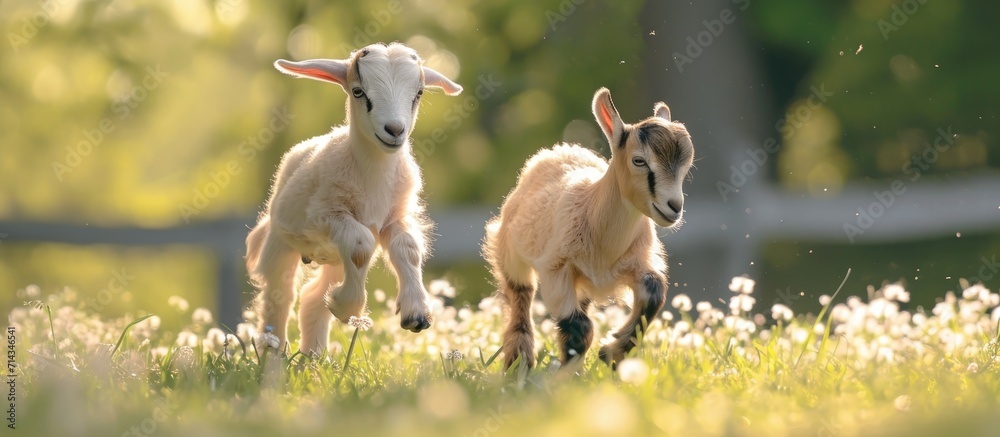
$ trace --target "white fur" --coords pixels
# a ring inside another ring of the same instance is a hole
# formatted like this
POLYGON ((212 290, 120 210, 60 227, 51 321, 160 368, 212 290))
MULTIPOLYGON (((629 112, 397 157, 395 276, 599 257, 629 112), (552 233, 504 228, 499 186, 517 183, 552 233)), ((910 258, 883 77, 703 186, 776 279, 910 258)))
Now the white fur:
POLYGON ((585 314, 591 301, 604 300, 627 288, 632 288, 634 306, 629 320, 615 336, 617 341, 601 349, 601 357, 608 361, 620 361, 633 344, 632 338, 643 317, 657 314, 665 298, 667 269, 664 250, 655 232, 655 225, 674 227, 680 223, 683 202, 682 181, 692 164, 693 146, 682 124, 670 121, 667 106, 659 102, 654 109, 654 116, 633 125, 622 123, 607 90, 602 88, 595 94, 593 111, 611 145, 612 159, 608 162, 593 152, 575 145, 560 145, 540 151, 525 163, 517 185, 507 197, 499 215, 488 223, 484 252, 510 308, 510 322, 504 337, 504 350, 508 367, 519 355, 528 366, 534 363, 533 339, 529 308, 536 284, 542 300, 555 320, 569 324, 562 333, 564 361, 583 355, 587 350, 564 350, 569 347, 589 346, 593 329, 585 314), (655 191, 649 189, 649 174, 655 178, 655 191), (583 333, 573 339, 571 332, 583 333))
POLYGON ((284 348, 287 342, 287 323, 296 295, 294 287, 301 258, 307 258, 321 265, 320 270, 303 288, 299 312, 302 351, 318 353, 326 349, 332 315, 345 322, 352 316, 362 316, 366 306, 365 278, 374 257, 382 249, 398 279, 397 312, 401 314, 403 327, 417 332, 430 326, 421 269, 428 249, 427 232, 431 226, 419 197, 422 187, 420 170, 411 154, 409 136, 417 116, 418 93, 424 86, 442 88, 450 95, 461 93, 461 87, 424 66, 413 50, 395 42, 387 46, 376 44, 357 51, 345 60, 276 61, 275 67, 288 74, 340 84, 348 92, 347 124, 334 128, 331 133, 303 141, 285 154, 275 176, 270 198, 256 225, 247 238, 247 268, 254 286, 259 289, 258 306, 261 333, 270 325, 284 348), (366 99, 371 101, 372 108, 369 112, 366 99), (356 89, 364 94, 355 97, 356 89))

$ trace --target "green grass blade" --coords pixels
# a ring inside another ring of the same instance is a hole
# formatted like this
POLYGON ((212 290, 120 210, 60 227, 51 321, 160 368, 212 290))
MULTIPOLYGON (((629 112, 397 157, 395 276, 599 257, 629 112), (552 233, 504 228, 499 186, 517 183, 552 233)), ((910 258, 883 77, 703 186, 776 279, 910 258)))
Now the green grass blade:
POLYGON ((148 314, 133 321, 126 326, 119 337, 117 342, 114 347, 112 351, 112 358, 124 341, 125 337, 133 326, 153 316, 155 314, 148 314))
MULTIPOLYGON (((841 283, 831 297, 830 301, 822 308, 817 318, 816 323, 822 323, 823 318, 826 314, 837 296, 842 289, 849 277, 851 272, 849 267, 841 283)), ((815 333, 811 325, 809 328, 809 333, 801 351, 792 368, 797 368, 798 365, 802 357, 815 339, 815 333)), ((828 339, 828 334, 824 334, 824 342, 827 337, 828 339)), ((829 329, 829 322, 826 325, 827 332, 829 329)))

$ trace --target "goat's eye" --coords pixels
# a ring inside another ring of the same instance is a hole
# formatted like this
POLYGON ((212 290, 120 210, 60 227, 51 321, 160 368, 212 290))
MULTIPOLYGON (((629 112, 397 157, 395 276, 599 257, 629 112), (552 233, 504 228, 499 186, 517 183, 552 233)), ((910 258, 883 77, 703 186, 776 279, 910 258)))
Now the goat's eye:
POLYGON ((365 94, 363 90, 359 87, 355 87, 354 89, 353 87, 352 93, 355 98, 360 98, 364 96, 365 96, 365 94))
POLYGON ((633 165, 638 166, 636 167, 641 167, 646 165, 646 161, 643 158, 639 157, 634 157, 632 161, 633 165))
POLYGON ((419 89, 416 94, 416 97, 419 98, 423 95, 424 91, 423 89, 419 89))

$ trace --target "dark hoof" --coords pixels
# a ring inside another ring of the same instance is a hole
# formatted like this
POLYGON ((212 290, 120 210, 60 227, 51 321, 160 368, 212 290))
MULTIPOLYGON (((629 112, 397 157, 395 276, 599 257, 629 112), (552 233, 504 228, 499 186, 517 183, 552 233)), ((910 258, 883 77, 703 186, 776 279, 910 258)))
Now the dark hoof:
POLYGON ((605 346, 600 348, 599 353, 599 359, 610 366, 614 370, 616 369, 617 359, 615 359, 609 347, 605 346))
POLYGON ((421 315, 409 319, 405 319, 401 321, 401 327, 412 332, 417 333, 424 330, 429 328, 431 324, 431 321, 429 317, 425 315, 421 315))

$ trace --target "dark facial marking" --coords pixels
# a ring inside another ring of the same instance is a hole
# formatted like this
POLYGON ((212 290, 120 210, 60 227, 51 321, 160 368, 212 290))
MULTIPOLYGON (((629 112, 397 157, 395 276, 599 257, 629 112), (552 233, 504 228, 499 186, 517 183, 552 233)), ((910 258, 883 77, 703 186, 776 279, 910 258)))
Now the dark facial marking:
MULTIPOLYGON (((359 59, 355 61, 355 68, 359 83, 363 89, 363 82, 362 77, 360 71, 360 64, 359 59)), ((364 97, 366 104, 367 112, 371 112, 373 108, 373 104, 366 94, 362 97, 364 97)), ((363 50, 361 57, 362 57, 368 54, 368 50, 363 50)))
POLYGON ((623 129, 618 146, 619 150, 625 147, 627 139, 629 135, 629 130, 627 129, 623 129))
POLYGON ((680 168, 685 157, 681 149, 681 145, 670 131, 666 127, 652 123, 648 123, 636 128, 641 143, 650 148, 657 160, 666 168, 672 171, 676 171, 680 168))
POLYGON ((360 68, 360 61, 359 63, 360 57, 359 59, 355 61, 355 65, 356 73, 359 82, 363 84, 362 75, 361 77, 360 68))
POLYGON ((647 126, 642 126, 637 130, 639 141, 643 144, 648 144, 648 137, 647 126))
POLYGON ((655 200, 655 177, 653 172, 652 171, 648 171, 647 175, 648 187, 651 195, 655 200))

